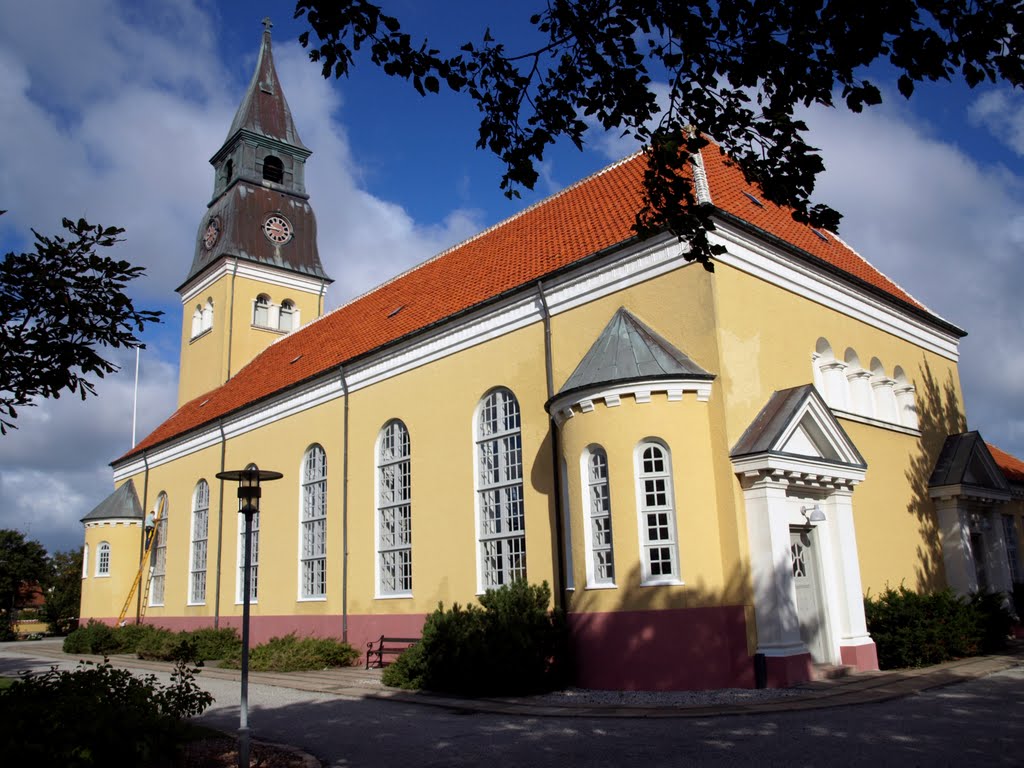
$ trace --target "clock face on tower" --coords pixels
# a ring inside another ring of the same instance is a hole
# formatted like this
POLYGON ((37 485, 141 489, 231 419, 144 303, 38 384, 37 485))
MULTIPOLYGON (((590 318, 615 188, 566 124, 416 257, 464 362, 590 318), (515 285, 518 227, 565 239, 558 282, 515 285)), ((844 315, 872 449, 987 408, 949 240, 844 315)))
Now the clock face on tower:
POLYGON ((203 236, 203 242, 207 250, 211 249, 216 243, 219 237, 220 231, 220 222, 218 217, 212 217, 208 223, 207 227, 203 236))
POLYGON ((289 221, 279 214, 271 214, 265 220, 263 226, 263 232, 268 239, 277 244, 286 244, 292 237, 293 232, 292 227, 289 221))

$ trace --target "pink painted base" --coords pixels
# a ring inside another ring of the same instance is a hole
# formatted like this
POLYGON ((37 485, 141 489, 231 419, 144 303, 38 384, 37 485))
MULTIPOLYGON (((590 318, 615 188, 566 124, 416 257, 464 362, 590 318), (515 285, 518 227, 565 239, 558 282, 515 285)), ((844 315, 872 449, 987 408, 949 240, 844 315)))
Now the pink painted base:
POLYGON ((852 666, 859 671, 874 671, 879 670, 876 645, 873 642, 865 645, 847 646, 841 647, 841 660, 844 665, 852 666))
POLYGON ((628 611, 597 613, 570 613, 568 617, 575 660, 577 685, 587 688, 617 690, 695 690, 734 687, 750 688, 754 686, 753 662, 747 651, 746 623, 743 608, 738 606, 650 611, 628 611))
POLYGON ((765 658, 766 668, 766 687, 771 688, 780 688, 789 687, 810 681, 812 679, 813 661, 809 652, 790 656, 769 656, 765 658))

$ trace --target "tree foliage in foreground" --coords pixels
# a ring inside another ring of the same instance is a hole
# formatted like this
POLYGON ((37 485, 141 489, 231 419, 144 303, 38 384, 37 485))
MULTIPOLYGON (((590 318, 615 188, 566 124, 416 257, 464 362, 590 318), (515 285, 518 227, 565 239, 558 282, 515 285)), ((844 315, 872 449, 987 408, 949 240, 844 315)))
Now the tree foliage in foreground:
POLYGON ((7 639, 13 636, 13 625, 17 610, 21 608, 30 593, 26 588, 35 585, 45 585, 48 580, 50 569, 46 551, 38 541, 27 540, 21 532, 8 529, 0 529, 0 638, 7 639))
MULTIPOLYGON (((435 50, 426 39, 417 44, 398 19, 367 0, 298 0, 295 17, 305 16, 315 37, 309 57, 322 65, 324 77, 347 75, 362 50, 387 74, 408 80, 421 95, 446 87, 472 98, 482 115, 477 146, 493 151, 506 165, 500 186, 512 197, 519 187, 533 188, 546 147, 565 137, 580 148, 591 124, 633 136, 650 150, 643 205, 634 225, 641 237, 666 229, 693 245, 689 256, 711 269, 711 258, 720 251, 707 240, 712 211, 698 205, 686 167, 690 157, 713 138, 772 202, 792 207, 796 220, 836 231, 840 215, 827 206, 810 202, 816 177, 824 168, 820 153, 806 141, 807 128, 798 110, 813 105, 833 106, 838 98, 854 113, 882 101, 881 89, 865 75, 872 63, 887 64, 903 97, 910 98, 919 82, 960 79, 969 86, 1002 81, 1019 88, 1024 82, 1024 0, 823 0, 787 3, 776 0, 548 0, 530 17, 539 37, 533 50, 511 51, 488 31, 456 52, 435 50), (656 99, 658 83, 668 83, 667 103, 656 99)), ((310 31, 299 36, 303 46, 310 45, 310 31)))
POLYGON ((51 632, 61 635, 65 635, 77 628, 80 609, 83 562, 83 552, 80 548, 56 553, 50 557, 50 576, 46 591, 46 600, 43 612, 51 632))
POLYGON ((95 392, 93 377, 101 378, 119 368, 100 354, 100 348, 143 347, 137 336, 147 322, 157 322, 162 313, 135 309, 132 299, 125 292, 128 282, 142 275, 145 269, 98 253, 98 249, 113 246, 125 230, 114 227, 93 226, 83 219, 74 222, 64 218, 63 225, 70 236, 44 236, 34 230, 34 253, 7 253, 0 265, 0 435, 14 427, 18 407, 30 405, 38 398, 58 398, 66 390, 85 398, 95 392))

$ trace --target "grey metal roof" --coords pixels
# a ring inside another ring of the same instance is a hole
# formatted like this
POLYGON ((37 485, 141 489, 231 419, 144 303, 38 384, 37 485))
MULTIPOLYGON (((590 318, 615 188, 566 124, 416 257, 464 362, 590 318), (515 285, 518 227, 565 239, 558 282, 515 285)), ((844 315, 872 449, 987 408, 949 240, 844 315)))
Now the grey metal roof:
POLYGON ((300 148, 306 149, 298 135, 293 119, 278 78, 272 55, 270 30, 265 29, 255 71, 244 98, 237 111, 227 136, 229 142, 239 130, 244 130, 300 148))
POLYGON ((143 511, 133 481, 129 479, 85 516, 80 521, 84 523, 93 520, 124 519, 143 519, 143 511))
POLYGON ((714 375, 704 369, 624 308, 620 307, 560 390, 559 395, 575 390, 605 384, 664 378, 715 379, 714 375))
POLYGON ((936 462, 935 467, 929 481, 929 487, 938 487, 950 485, 968 485, 1010 493, 1010 486, 1005 476, 996 463, 978 430, 947 436, 936 462))
POLYGON ((845 438, 857 460, 856 465, 866 467, 866 462, 833 415, 824 400, 812 384, 807 384, 796 387, 775 391, 739 439, 729 454, 732 458, 770 452, 792 421, 794 417, 808 399, 816 399, 833 422, 835 427, 845 438))

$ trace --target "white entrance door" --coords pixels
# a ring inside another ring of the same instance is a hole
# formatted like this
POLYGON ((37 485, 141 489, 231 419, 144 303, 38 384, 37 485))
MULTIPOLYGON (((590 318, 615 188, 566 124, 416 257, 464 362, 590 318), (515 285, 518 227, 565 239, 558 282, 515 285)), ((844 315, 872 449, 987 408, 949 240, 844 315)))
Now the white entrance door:
POLYGON ((813 532, 793 527, 791 531, 791 552, 793 576, 796 593, 796 602, 801 638, 815 662, 824 663, 829 661, 827 651, 825 626, 819 581, 819 570, 813 532))

